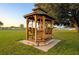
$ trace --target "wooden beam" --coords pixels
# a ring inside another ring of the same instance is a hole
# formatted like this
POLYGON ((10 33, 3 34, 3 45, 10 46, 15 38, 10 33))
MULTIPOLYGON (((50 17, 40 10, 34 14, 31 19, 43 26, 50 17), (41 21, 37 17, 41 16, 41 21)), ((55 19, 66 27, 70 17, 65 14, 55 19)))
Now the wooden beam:
POLYGON ((45 41, 45 16, 43 16, 43 41, 45 41))
POLYGON ((38 16, 34 15, 35 25, 35 43, 37 40, 37 17, 38 16))
POLYGON ((42 19, 40 19, 40 30, 42 30, 42 19))
POLYGON ((26 17, 26 40, 28 40, 28 17, 26 17))
POLYGON ((54 35, 54 29, 53 31, 54 25, 54 20, 52 20, 52 39, 54 35))
POLYGON ((33 26, 33 19, 32 22, 32 40, 33 38, 33 34, 34 33, 33 26))

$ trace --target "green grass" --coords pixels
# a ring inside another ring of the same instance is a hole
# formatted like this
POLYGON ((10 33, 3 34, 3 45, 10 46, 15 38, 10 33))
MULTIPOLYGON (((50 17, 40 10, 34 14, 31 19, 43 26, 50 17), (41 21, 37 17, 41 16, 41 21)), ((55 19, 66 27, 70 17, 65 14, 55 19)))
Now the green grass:
POLYGON ((79 33, 78 33, 75 31, 65 31, 67 30, 60 31, 55 31, 54 34, 54 38, 56 39, 58 39, 63 40, 61 42, 54 47, 49 50, 48 52, 44 52, 34 48, 30 46, 28 46, 18 42, 20 40, 26 39, 25 38, 25 31, 21 30, 0 30, 0 54, 3 55, 41 55, 39 54, 46 55, 61 55, 59 54, 64 55, 74 55, 72 54, 76 55, 79 54, 79 33))

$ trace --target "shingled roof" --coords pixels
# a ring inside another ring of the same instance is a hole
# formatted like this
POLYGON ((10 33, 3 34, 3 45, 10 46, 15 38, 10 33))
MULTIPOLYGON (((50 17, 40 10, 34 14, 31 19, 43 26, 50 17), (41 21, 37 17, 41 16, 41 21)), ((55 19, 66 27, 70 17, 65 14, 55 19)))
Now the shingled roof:
POLYGON ((53 19, 54 21, 54 18, 46 14, 48 13, 42 9, 38 7, 35 8, 31 10, 34 12, 24 15, 24 19, 25 18, 29 16, 36 15, 44 15, 48 17, 53 19))

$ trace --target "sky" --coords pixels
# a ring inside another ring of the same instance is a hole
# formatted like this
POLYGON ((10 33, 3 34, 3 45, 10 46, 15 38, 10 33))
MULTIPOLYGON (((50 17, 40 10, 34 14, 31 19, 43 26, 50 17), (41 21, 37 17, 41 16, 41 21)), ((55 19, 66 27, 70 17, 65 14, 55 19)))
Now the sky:
POLYGON ((3 27, 17 26, 20 26, 20 24, 24 24, 25 27, 25 20, 23 16, 26 14, 31 13, 33 8, 34 8, 34 4, 32 3, 12 3, 14 4, 10 3, 0 3, 0 21, 4 23, 3 27))

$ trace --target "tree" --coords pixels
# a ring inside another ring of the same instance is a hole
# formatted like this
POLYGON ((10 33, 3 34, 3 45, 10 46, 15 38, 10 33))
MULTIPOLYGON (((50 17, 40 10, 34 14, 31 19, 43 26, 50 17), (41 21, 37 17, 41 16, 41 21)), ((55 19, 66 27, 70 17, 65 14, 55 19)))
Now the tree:
POLYGON ((66 19, 68 15, 67 14, 69 6, 69 4, 57 3, 40 3, 42 4, 38 3, 34 5, 37 6, 41 8, 46 11, 49 16, 54 17, 57 21, 61 23, 66 19))
POLYGON ((78 33, 79 31, 79 4, 75 3, 76 4, 70 3, 40 3, 42 4, 38 3, 34 5, 37 6, 38 6, 42 8, 43 10, 47 11, 47 14, 55 18, 60 24, 64 24, 70 26, 69 24, 72 23, 76 25, 78 33))
POLYGON ((77 30, 79 34, 79 4, 75 3, 77 4, 71 4, 70 7, 72 14, 71 12, 72 15, 72 19, 73 17, 72 21, 77 29, 77 30))
POLYGON ((23 29, 24 29, 24 25, 22 24, 20 24, 20 28, 23 29))
POLYGON ((0 28, 3 24, 0 20, 0 28))

